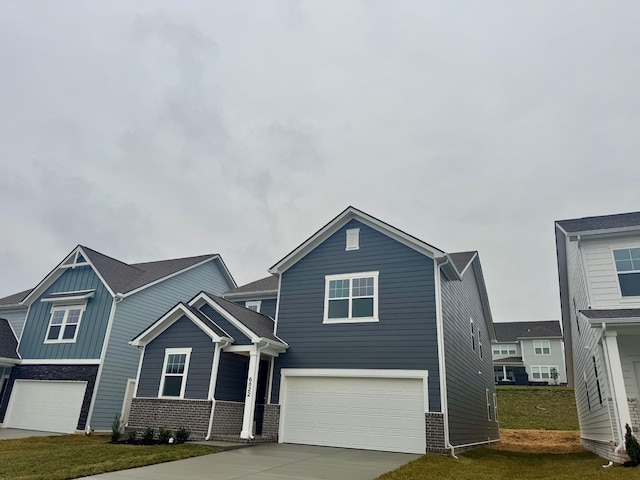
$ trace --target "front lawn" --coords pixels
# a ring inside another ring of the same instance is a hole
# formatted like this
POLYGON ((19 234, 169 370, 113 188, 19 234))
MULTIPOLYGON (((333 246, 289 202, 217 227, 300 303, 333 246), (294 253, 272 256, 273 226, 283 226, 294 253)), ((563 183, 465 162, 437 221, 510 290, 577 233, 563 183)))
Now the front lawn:
POLYGON ((461 454, 458 459, 436 455, 426 455, 395 470, 381 476, 376 480, 422 480, 427 479, 450 480, 539 480, 543 479, 566 480, 573 480, 577 478, 581 480, 602 479, 640 479, 640 468, 625 468, 621 466, 602 468, 606 461, 589 452, 566 454, 530 454, 501 451, 482 448, 461 454))
POLYGON ((100 435, 85 436, 79 435, 67 435, 50 437, 34 437, 23 439, 0 440, 0 480, 62 480, 176 460, 218 452, 217 447, 195 444, 138 446, 122 444, 113 445, 109 443, 111 437, 100 435))

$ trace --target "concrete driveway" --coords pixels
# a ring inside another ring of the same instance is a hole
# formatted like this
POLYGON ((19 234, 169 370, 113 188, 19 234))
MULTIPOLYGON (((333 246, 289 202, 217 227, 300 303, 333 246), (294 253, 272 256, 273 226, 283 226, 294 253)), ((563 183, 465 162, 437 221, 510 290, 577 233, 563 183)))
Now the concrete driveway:
POLYGON ((36 436, 54 436, 61 435, 57 433, 47 432, 28 430, 9 428, 0 428, 0 440, 7 439, 14 439, 31 437, 36 436))
POLYGON ((200 479, 221 480, 241 479, 246 480, 318 480, 322 479, 339 480, 370 480, 419 457, 419 455, 298 445, 280 444, 266 444, 221 452, 221 453, 134 469, 97 475, 85 478, 105 480, 167 480, 171 479, 192 480, 200 479))

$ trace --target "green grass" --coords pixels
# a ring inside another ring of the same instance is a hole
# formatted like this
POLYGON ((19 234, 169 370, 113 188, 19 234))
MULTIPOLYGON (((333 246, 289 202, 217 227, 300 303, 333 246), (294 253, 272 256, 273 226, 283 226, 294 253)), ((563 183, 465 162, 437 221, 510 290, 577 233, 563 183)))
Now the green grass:
POLYGON ((461 454, 458 459, 436 455, 426 455, 395 470, 381 476, 376 480, 423 480, 427 479, 448 480, 538 480, 542 479, 571 480, 578 478, 582 480, 601 479, 615 480, 620 479, 640 479, 640 469, 615 466, 606 469, 601 466, 607 462, 591 453, 561 454, 527 454, 501 451, 482 448, 461 454))
POLYGON ((76 435, 66 435, 51 437, 34 437, 23 439, 0 440, 0 480, 63 480, 175 460, 219 452, 217 447, 195 444, 139 446, 131 445, 109 445, 110 437, 99 435, 86 436, 76 435))
POLYGON ((535 429, 558 430, 578 430, 579 428, 573 389, 565 387, 498 386, 497 391, 500 427, 507 429, 535 429))

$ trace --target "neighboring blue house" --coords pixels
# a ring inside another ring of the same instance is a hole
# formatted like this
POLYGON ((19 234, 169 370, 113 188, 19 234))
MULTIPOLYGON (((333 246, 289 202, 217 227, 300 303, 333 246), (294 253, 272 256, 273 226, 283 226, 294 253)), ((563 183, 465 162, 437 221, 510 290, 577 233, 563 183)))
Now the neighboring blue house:
POLYGON ((491 348, 495 335, 478 252, 447 253, 350 206, 269 270, 272 276, 226 292, 225 299, 202 292, 186 304, 179 304, 131 341, 144 350, 130 421, 132 428, 187 425, 197 438, 231 438, 405 452, 453 452, 499 440, 491 348))
POLYGON ((83 246, 78 246, 33 289, 0 300, 0 317, 5 318, 18 339, 17 352, 19 358, 9 366, 4 358, 0 364, 5 379, 4 394, 0 399, 0 420, 2 426, 55 432, 104 431, 109 430, 115 414, 126 417, 133 392, 140 354, 127 343, 133 335, 150 324, 178 301, 190 298, 204 287, 210 291, 220 293, 236 286, 219 254, 136 264, 126 264, 83 246))

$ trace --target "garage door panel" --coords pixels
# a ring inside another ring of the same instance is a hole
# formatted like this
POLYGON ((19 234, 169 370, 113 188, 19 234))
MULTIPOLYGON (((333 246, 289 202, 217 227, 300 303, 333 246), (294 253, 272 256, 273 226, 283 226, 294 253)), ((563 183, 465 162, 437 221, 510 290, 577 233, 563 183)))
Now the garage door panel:
POLYGON ((287 377, 283 413, 283 442, 403 452, 424 453, 426 449, 424 413, 424 397, 422 379, 417 378, 295 377, 287 377))
POLYGON ((6 427, 55 432, 62 433, 73 433, 76 429, 84 398, 87 382, 61 381, 38 381, 16 380, 13 387, 5 424, 6 427))

